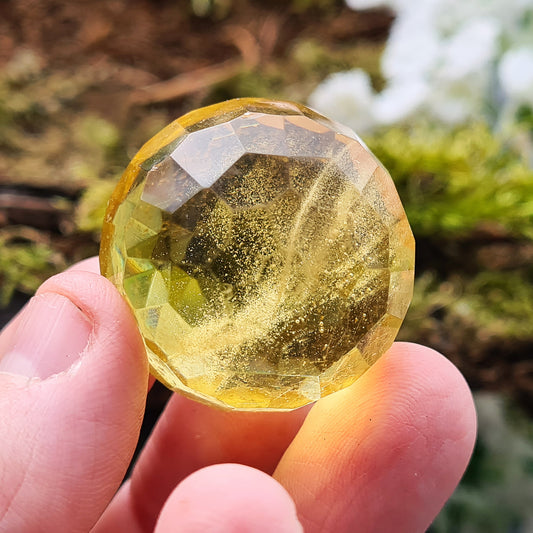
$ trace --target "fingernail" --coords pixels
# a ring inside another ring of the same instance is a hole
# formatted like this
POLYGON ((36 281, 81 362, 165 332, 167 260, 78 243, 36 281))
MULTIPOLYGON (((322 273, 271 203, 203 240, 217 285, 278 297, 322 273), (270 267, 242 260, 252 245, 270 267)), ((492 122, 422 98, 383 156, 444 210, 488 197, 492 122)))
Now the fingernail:
POLYGON ((88 343, 92 328, 92 322, 73 302, 64 296, 54 293, 42 293, 32 298, 15 321, 0 338, 0 372, 22 375, 27 377, 44 379, 67 370, 79 359, 88 343))

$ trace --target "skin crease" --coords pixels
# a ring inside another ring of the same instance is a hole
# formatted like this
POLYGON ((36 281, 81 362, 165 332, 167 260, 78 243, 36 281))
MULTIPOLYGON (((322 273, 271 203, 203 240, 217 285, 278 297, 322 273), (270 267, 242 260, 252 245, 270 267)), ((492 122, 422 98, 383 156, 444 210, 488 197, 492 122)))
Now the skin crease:
MULTIPOLYGON (((462 376, 449 361, 429 348, 399 342, 351 387, 321 400, 311 408, 285 413, 229 413, 215 410, 174 394, 135 467, 131 478, 114 497, 136 445, 148 386, 148 371, 142 343, 130 311, 111 284, 99 275, 95 259, 48 280, 38 292, 69 298, 89 318, 90 338, 78 361, 67 370, 38 381, 0 371, 0 532, 31 532, 68 530, 72 532, 148 532, 193 531, 236 532, 302 531, 294 510, 306 532, 424 532, 451 493, 467 465, 475 439, 475 413, 470 393, 462 376)), ((13 336, 22 328, 20 316, 0 334, 0 365, 13 336)), ((40 337, 38 327, 27 327, 24 335, 40 337)))

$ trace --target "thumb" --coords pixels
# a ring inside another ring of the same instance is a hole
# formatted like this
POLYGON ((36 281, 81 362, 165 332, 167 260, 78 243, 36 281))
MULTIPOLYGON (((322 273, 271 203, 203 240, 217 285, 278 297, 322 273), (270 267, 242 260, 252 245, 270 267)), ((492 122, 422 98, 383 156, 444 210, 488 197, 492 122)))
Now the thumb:
POLYGON ((135 448, 144 409, 148 380, 148 370, 143 345, 128 307, 112 285, 104 278, 94 273, 72 270, 56 276, 46 282, 18 316, 10 323, 0 337, 0 531, 88 531, 98 518, 120 484, 135 448))

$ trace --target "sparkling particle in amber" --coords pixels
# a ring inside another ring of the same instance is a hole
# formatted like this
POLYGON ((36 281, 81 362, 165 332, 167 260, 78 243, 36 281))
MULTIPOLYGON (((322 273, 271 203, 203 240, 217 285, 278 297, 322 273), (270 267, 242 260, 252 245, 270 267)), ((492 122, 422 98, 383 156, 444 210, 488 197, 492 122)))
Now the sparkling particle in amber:
POLYGON ((239 99, 197 110, 178 119, 149 141, 132 160, 109 203, 103 230, 100 259, 103 274, 113 281, 132 307, 144 339, 153 374, 169 387, 206 403, 232 409, 285 410, 299 407, 352 384, 392 343, 410 302, 413 280, 414 240, 391 177, 353 132, 300 105, 256 99, 239 99))

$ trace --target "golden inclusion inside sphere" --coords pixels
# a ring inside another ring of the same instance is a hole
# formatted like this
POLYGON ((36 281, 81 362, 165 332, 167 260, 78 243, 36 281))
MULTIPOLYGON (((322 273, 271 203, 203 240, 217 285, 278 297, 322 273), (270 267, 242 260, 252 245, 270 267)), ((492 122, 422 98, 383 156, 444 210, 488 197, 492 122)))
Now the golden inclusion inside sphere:
POLYGON ((413 282, 414 239, 390 175, 353 132, 298 104, 257 99, 237 99, 191 112, 166 127, 140 150, 128 167, 110 200, 104 224, 100 257, 103 274, 113 281, 132 307, 145 343, 152 373, 167 386, 203 402, 230 409, 267 410, 291 410, 351 385, 393 342, 410 302, 413 282))

